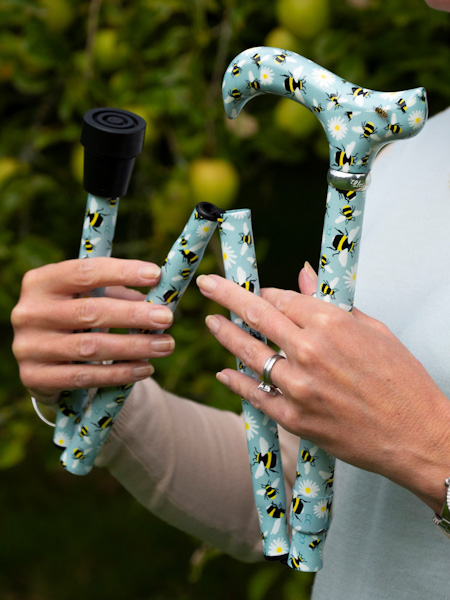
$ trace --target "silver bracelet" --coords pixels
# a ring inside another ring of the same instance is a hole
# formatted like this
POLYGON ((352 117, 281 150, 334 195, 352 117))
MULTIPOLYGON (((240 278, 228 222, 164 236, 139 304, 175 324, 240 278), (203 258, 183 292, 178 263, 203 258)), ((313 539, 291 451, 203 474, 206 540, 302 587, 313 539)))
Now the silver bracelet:
POLYGON ((36 413, 41 420, 48 425, 54 428, 56 424, 49 421, 41 412, 38 406, 38 404, 36 400, 32 395, 31 398, 32 405, 36 413))

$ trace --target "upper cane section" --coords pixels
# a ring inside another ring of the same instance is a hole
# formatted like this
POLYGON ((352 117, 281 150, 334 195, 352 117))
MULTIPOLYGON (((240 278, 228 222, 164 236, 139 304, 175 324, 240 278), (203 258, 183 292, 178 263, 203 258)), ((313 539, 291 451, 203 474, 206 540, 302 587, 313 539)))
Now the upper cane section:
POLYGON ((387 143, 416 135, 422 128, 427 117, 427 100, 424 88, 393 92, 379 92, 351 83, 296 53, 276 48, 262 46, 247 49, 234 58, 227 69, 223 81, 223 100, 227 116, 232 119, 236 118, 246 103, 257 95, 272 94, 287 97, 303 105, 317 116, 327 135, 330 151, 330 168, 345 173, 367 173, 378 151, 387 143))

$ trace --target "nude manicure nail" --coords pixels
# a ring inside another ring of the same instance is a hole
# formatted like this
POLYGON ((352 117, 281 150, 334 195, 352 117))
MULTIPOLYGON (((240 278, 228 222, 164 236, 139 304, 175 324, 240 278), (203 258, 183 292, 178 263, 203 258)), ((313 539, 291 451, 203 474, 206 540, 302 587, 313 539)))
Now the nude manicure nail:
POLYGON ((211 292, 215 289, 217 285, 217 281, 213 278, 209 276, 205 275, 199 275, 201 276, 197 277, 196 282, 199 288, 203 291, 207 292, 211 292))
POLYGON ((133 377, 135 381, 141 380, 146 378, 152 375, 155 371, 154 367, 153 366, 149 364, 148 366, 136 367, 133 371, 133 377))

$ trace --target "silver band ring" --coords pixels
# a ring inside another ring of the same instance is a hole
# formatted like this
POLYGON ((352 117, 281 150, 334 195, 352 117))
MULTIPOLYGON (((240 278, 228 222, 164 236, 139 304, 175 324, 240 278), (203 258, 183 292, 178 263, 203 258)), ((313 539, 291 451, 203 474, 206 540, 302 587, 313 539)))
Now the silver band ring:
POLYGON ((277 353, 268 358, 265 364, 263 369, 263 373, 262 377, 263 381, 259 384, 258 389, 270 394, 274 397, 279 390, 273 383, 271 377, 271 371, 275 363, 280 359, 284 359, 285 357, 277 353))

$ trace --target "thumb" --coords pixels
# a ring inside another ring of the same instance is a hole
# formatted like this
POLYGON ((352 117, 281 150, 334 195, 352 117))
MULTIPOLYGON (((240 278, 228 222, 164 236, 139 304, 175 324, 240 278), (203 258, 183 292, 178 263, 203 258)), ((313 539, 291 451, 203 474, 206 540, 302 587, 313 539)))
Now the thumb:
POLYGON ((309 262, 305 261, 304 265, 299 274, 298 280, 299 284, 299 288, 302 294, 307 295, 311 295, 316 292, 317 288, 317 284, 318 278, 316 273, 312 267, 309 262))

